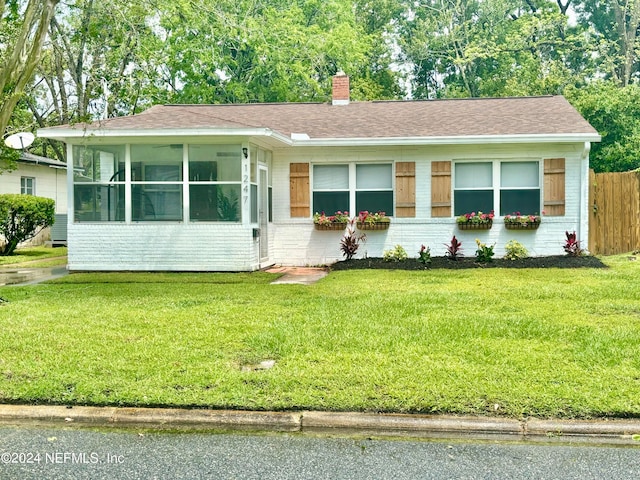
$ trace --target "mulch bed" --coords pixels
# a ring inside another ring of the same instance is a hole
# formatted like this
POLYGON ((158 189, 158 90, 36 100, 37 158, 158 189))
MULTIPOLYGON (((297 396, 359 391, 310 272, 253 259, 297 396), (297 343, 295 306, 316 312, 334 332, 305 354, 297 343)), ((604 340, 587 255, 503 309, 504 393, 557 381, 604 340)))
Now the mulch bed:
POLYGON ((533 257, 516 260, 510 260, 499 258, 487 263, 479 263, 475 261, 475 257, 461 259, 454 261, 446 257, 433 257, 430 265, 426 267, 415 258, 397 262, 385 261, 381 258, 354 259, 347 261, 340 261, 331 265, 330 269, 334 271, 353 269, 388 269, 411 270, 440 269, 500 268, 609 268, 596 257, 592 256, 571 257, 567 256, 548 256, 546 257, 533 257))

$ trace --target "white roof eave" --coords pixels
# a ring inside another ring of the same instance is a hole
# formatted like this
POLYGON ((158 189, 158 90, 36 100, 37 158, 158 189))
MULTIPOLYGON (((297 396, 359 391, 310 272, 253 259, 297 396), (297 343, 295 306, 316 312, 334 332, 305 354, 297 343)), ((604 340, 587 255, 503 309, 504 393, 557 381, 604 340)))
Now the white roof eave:
POLYGON ((307 138, 298 134, 291 137, 268 128, 226 128, 162 129, 89 129, 67 128, 38 129, 37 136, 43 138, 48 138, 73 143, 74 139, 105 138, 119 138, 190 137, 211 136, 268 137, 277 142, 289 146, 329 147, 368 146, 419 145, 458 145, 516 143, 569 143, 600 142, 601 136, 595 133, 577 133, 547 134, 442 136, 359 138, 307 138))
POLYGON ((581 133, 577 134, 539 134, 517 135, 484 135, 462 136, 406 137, 360 138, 327 138, 321 139, 313 138, 306 140, 293 140, 293 146, 379 146, 406 145, 459 145, 515 143, 572 143, 599 142, 602 138, 597 134, 590 134, 581 133))
POLYGON ((41 129, 37 131, 37 137, 52 139, 70 143, 80 139, 87 140, 91 138, 128 138, 183 137, 221 137, 228 136, 251 137, 269 137, 279 142, 291 145, 292 141, 289 137, 267 128, 215 128, 165 129, 105 129, 53 128, 51 129, 41 129))

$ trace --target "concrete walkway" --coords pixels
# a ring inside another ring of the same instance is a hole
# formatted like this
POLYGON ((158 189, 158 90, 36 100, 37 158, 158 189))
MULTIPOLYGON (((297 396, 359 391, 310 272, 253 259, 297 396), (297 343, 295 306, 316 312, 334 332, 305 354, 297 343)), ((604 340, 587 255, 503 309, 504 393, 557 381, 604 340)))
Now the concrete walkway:
POLYGON ((271 284, 299 284, 308 285, 314 283, 328 275, 328 271, 326 268, 312 267, 290 267, 275 266, 265 270, 269 273, 282 273, 283 275, 271 284))
POLYGON ((0 269, 0 286, 11 285, 16 286, 29 285, 38 283, 60 277, 68 274, 68 271, 65 265, 48 268, 4 268, 0 269))
MULTIPOLYGON (((6 268, 0 269, 0 286, 10 285, 17 286, 30 285, 61 277, 69 273, 65 265, 49 268, 31 268, 27 267, 15 268, 6 268)), ((283 275, 273 282, 273 284, 299 284, 308 285, 314 283, 323 278, 328 274, 327 269, 316 267, 288 267, 276 266, 265 270, 269 273, 279 273, 283 275)))
POLYGON ((456 438, 493 440, 553 442, 571 443, 575 442, 640 446, 640 420, 553 420, 527 419, 521 420, 505 418, 335 412, 267 412, 191 409, 178 409, 114 407, 0 405, 0 424, 11 425, 31 425, 149 429, 195 431, 233 431, 237 430, 337 434, 343 435, 418 438, 456 438))

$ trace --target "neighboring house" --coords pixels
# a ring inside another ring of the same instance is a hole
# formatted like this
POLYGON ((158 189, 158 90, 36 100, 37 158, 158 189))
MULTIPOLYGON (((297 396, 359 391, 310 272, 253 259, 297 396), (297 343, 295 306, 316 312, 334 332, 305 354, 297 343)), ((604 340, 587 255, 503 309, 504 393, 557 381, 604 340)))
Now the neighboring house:
POLYGON ((45 238, 51 236, 55 243, 66 243, 67 203, 67 184, 66 163, 26 152, 22 152, 18 160, 18 165, 15 170, 3 172, 0 176, 0 193, 27 194, 50 198, 55 201, 56 224, 37 238, 33 243, 42 243, 45 238))
POLYGON ((442 255, 453 234, 460 238, 467 255, 474 255, 476 238, 495 245, 500 256, 508 239, 518 239, 534 256, 561 254, 565 231, 576 231, 585 245, 588 237, 588 161, 590 144, 601 137, 563 97, 360 102, 349 102, 348 76, 335 76, 332 104, 157 105, 140 114, 81 125, 68 125, 40 130, 37 135, 67 142, 69 202, 69 269, 74 270, 252 271, 272 264, 315 265, 340 261, 340 232, 314 230, 313 212, 384 210, 392 218, 389 230, 367 232, 367 240, 358 253, 376 258, 399 243, 414 257, 422 244, 430 246, 433 255, 442 255), (459 231, 454 218, 463 212, 494 209, 497 215, 491 231, 459 231), (506 231, 500 217, 510 212, 535 213, 547 212, 538 231, 506 231))

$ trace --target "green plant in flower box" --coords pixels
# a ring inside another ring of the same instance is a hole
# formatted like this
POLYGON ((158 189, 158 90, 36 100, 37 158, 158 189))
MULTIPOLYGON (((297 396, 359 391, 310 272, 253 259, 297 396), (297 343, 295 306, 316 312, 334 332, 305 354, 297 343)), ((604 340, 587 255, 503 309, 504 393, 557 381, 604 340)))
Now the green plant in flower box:
POLYGON ((319 225, 323 225, 342 224, 346 225, 350 220, 348 211, 338 211, 333 215, 326 215, 325 212, 319 213, 316 212, 313 217, 314 224, 319 225))
POLYGON ((360 223, 371 225, 379 223, 390 223, 390 218, 386 216, 386 212, 379 211, 374 213, 367 211, 360 211, 357 221, 360 223))
POLYGON ((495 215, 494 214, 494 210, 488 213, 484 213, 481 211, 476 212, 466 213, 457 217, 456 222, 459 224, 471 224, 476 225, 491 224, 495 215))

